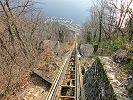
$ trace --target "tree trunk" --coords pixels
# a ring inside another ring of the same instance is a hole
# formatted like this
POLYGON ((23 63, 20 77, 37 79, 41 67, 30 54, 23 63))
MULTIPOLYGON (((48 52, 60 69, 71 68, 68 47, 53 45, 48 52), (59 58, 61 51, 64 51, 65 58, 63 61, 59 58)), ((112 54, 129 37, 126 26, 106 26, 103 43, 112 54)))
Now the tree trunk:
POLYGON ((101 42, 102 28, 102 15, 100 13, 99 25, 99 29, 100 27, 99 32, 100 30, 99 34, 99 38, 98 42, 101 42))

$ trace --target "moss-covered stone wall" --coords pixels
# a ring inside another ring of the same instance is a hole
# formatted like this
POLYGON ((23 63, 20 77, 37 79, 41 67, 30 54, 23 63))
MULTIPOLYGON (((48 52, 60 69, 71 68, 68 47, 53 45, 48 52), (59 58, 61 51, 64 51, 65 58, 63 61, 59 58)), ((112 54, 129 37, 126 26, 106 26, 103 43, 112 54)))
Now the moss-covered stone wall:
POLYGON ((111 86, 108 78, 100 61, 99 58, 96 58, 95 62, 93 64, 89 69, 88 67, 88 71, 85 72, 84 77, 84 85, 86 96, 86 100, 117 100, 117 98, 113 90, 112 86, 111 86))

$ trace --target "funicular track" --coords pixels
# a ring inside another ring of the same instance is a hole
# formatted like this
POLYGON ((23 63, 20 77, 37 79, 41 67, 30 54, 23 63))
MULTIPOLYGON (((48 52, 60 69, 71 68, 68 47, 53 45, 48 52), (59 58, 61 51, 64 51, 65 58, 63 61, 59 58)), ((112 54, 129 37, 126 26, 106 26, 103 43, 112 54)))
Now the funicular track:
POLYGON ((77 61, 76 50, 76 45, 71 51, 61 68, 53 84, 52 85, 47 97, 46 98, 45 100, 79 100, 80 94, 80 81, 79 81, 80 79, 78 73, 79 70, 77 61))

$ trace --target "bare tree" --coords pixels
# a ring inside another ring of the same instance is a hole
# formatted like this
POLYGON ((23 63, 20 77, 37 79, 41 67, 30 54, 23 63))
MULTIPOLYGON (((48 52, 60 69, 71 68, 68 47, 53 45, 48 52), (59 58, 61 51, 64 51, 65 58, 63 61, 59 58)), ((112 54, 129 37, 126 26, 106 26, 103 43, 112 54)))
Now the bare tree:
MULTIPOLYGON (((24 70, 26 69, 30 69, 31 65, 33 67, 35 61, 39 54, 38 52, 39 52, 36 48, 36 43, 44 40, 44 35, 43 37, 44 31, 43 33, 44 29, 44 19, 40 12, 36 11, 32 8, 33 4, 32 0, 7 0, 1 0, 0 3, 0 25, 1 23, 0 30, 0 68, 1 68, 0 72, 1 76, 0 75, 1 81, 0 86, 1 84, 2 88, 0 88, 0 94, 6 95, 9 94, 14 91, 14 88, 12 87, 16 86, 17 83, 21 84, 20 81, 25 74, 24 70), (29 16, 30 15, 31 15, 33 16, 29 16)), ((0 98, 1 100, 1 96, 0 98)))
POLYGON ((113 22, 113 24, 115 27, 116 32, 117 30, 121 32, 122 37, 124 37, 125 34, 123 33, 122 29, 124 26, 126 18, 130 17, 128 15, 128 14, 130 10, 131 5, 133 1, 133 0, 120 0, 118 1, 112 0, 108 2, 108 7, 109 5, 112 10, 112 11, 111 17, 116 20, 113 22))

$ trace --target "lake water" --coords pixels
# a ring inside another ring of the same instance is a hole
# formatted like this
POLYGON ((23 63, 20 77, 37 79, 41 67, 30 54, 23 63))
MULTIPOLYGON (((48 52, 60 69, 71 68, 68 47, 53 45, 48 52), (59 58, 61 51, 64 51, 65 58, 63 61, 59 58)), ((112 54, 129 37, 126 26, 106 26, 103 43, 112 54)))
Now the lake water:
POLYGON ((89 15, 89 10, 88 10, 92 3, 91 4, 91 0, 34 0, 40 3, 37 4, 39 8, 41 8, 45 16, 50 17, 61 17, 67 19, 72 19, 74 23, 82 25, 80 24, 83 24, 89 15))

